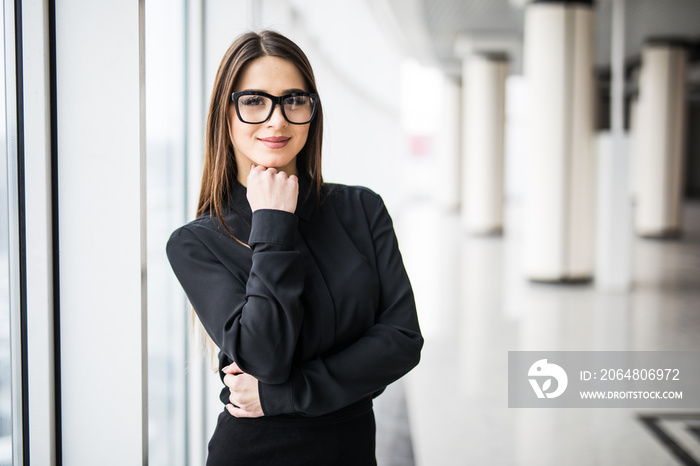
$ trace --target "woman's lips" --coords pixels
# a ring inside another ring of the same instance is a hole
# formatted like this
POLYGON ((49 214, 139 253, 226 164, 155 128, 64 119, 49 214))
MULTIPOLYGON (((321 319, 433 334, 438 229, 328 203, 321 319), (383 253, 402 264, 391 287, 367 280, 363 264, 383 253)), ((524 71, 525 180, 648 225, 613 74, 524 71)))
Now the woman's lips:
POLYGON ((288 142, 291 138, 287 137, 270 137, 266 138, 259 138, 259 141, 268 148, 273 149, 280 149, 286 146, 288 142))

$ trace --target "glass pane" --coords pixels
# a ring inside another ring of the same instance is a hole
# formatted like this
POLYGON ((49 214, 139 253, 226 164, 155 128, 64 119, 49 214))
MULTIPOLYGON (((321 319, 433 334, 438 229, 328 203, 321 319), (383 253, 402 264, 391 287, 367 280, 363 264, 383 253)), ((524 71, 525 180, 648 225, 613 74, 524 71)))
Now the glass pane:
MULTIPOLYGON (((0 219, 0 466, 10 466, 12 462, 12 410, 11 387, 12 376, 11 372, 10 343, 10 308, 9 285, 8 215, 7 170, 7 150, 5 86, 5 58, 3 52, 0 62, 0 219)), ((4 22, 0 20, 0 35, 3 40, 3 51, 4 53, 4 22)))
POLYGON ((185 32, 184 1, 155 0, 146 3, 146 107, 147 115, 148 285, 149 417, 149 464, 178 466, 186 464, 186 382, 185 377, 187 321, 186 303, 165 256, 165 245, 171 232, 185 220, 185 84, 185 32))

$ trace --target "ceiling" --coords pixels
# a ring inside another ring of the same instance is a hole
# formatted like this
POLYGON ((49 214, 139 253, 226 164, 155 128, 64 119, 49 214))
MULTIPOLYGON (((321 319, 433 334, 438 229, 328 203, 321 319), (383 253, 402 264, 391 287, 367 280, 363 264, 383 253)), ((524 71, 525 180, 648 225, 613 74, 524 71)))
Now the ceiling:
MULTIPOLYGON (((527 0, 381 0, 375 10, 381 10, 385 18, 390 14, 392 23, 401 31, 402 40, 409 52, 425 62, 436 64, 449 74, 459 76, 461 68, 459 44, 465 38, 488 38, 521 44, 527 0)), ((625 11, 626 61, 633 61, 638 58, 644 39, 654 36, 678 36, 693 41, 700 39, 700 0, 625 0, 625 11)), ((602 68, 610 65, 612 0, 602 0, 595 3, 596 64, 602 68)), ((522 69, 520 61, 517 56, 512 68, 517 74, 522 69)))

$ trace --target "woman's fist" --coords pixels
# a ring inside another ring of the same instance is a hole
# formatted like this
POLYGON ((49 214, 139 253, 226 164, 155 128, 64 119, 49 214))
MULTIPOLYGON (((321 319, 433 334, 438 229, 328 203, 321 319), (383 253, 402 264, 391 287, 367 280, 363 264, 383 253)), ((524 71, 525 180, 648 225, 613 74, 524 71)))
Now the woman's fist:
POLYGON ((264 416, 260 400, 257 379, 241 371, 235 362, 221 370, 226 374, 223 379, 225 384, 230 390, 229 403, 225 406, 230 414, 236 417, 250 417, 252 418, 264 416))
POLYGON ((247 178, 247 198, 252 210, 267 209, 280 210, 292 213, 296 210, 299 187, 298 186, 298 178, 294 175, 288 176, 285 172, 272 168, 268 168, 258 165, 259 166, 252 166, 247 178))

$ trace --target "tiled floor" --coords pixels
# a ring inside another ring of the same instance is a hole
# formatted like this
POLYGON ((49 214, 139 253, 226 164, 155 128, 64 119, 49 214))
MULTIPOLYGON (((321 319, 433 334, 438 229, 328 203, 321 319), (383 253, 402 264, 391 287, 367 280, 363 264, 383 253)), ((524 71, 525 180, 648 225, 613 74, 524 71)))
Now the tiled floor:
MULTIPOLYGON (((469 237, 460 232, 457 214, 439 210, 429 203, 417 204, 394 215, 402 251, 415 290, 425 342, 421 364, 404 379, 413 454, 405 457, 406 447, 389 449, 402 452, 404 460, 391 462, 384 430, 387 407, 402 402, 402 387, 378 402, 378 455, 381 465, 410 464, 414 456, 417 466, 482 465, 654 465, 695 464, 678 460, 640 420, 639 414, 658 414, 649 410, 617 409, 509 409, 507 398, 507 354, 508 350, 700 350, 700 202, 684 206, 685 234, 679 241, 634 240, 633 289, 628 293, 607 293, 598 291, 594 284, 572 285, 535 284, 524 279, 520 271, 520 236, 517 229, 518 208, 512 206, 508 213, 508 231, 504 237, 469 237)), ((700 407, 690 416, 665 417, 656 422, 687 451, 689 461, 700 462, 700 407)))

